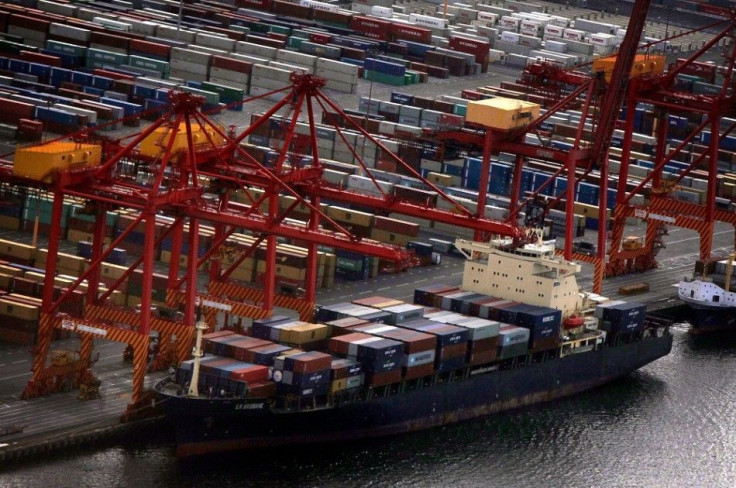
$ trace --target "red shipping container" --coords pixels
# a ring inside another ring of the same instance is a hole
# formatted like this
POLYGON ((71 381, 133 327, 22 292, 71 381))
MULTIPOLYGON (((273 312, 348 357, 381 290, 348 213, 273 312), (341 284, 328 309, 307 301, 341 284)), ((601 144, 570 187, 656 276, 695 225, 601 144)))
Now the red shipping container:
POLYGON ((105 77, 110 78, 116 80, 126 79, 127 80, 135 80, 134 76, 116 72, 110 71, 103 69, 98 68, 93 70, 93 74, 96 75, 105 77))
POLYGON ((49 65, 47 66, 61 67, 61 59, 57 56, 37 53, 29 51, 21 50, 20 52, 19 59, 29 62, 44 64, 49 65))
POLYGON ((4 109, 0 113, 0 121, 10 121, 14 122, 22 118, 25 119, 33 119, 34 105, 4 98, 0 98, 0 103, 4 109))
POLYGON ((386 21, 370 17, 354 16, 351 22, 351 28, 356 31, 369 38, 387 41, 390 39, 392 22, 386 21))
POLYGON ((325 44, 329 43, 332 39, 332 36, 328 34, 314 33, 310 33, 309 37, 309 41, 315 43, 321 44, 325 44))
MULTIPOLYGON (((702 78, 706 81, 711 84, 715 82, 717 68, 715 64, 711 64, 700 62, 691 62, 681 69, 678 73, 695 76, 702 78)), ((671 72, 676 67, 685 64, 687 60, 680 58, 668 68, 671 72)))
POLYGON ((405 379, 411 379, 418 378, 431 375, 434 371, 434 363, 431 362, 426 364, 414 366, 413 367, 403 368, 403 375, 405 379))
POLYGON ((271 10, 273 13, 292 17, 296 17, 306 19, 312 19, 313 13, 313 9, 310 7, 302 6, 298 4, 277 0, 273 0, 271 10))
POLYGON ((402 373, 402 369, 397 369, 393 371, 389 371, 381 373, 366 373, 365 380, 365 384, 376 387, 394 383, 401 381, 402 373))
POLYGON ((248 390, 247 396, 250 398, 268 398, 274 396, 276 393, 276 383, 272 381, 267 381, 260 383, 252 383, 248 384, 248 390))
POLYGON ((318 20, 335 24, 346 26, 350 26, 354 15, 352 12, 334 12, 323 10, 315 9, 313 13, 314 20, 318 20))
POLYGON ((282 41, 284 41, 288 40, 288 36, 284 34, 273 32, 267 32, 266 37, 270 39, 274 39, 282 41))
POLYGON ((211 59, 211 67, 248 74, 252 69, 252 63, 238 59, 226 57, 227 56, 214 55, 211 59))
POLYGON ((439 124, 443 127, 462 127, 464 123, 464 117, 459 115, 444 113, 439 117, 439 124))
POLYGON ((18 130, 23 131, 27 133, 41 133, 43 130, 43 124, 40 120, 27 119, 23 118, 18 120, 18 130))
POLYGON ((483 98, 483 94, 477 91, 466 89, 461 91, 461 98, 475 101, 484 99, 483 98))
POLYGON ((236 7, 257 9, 268 11, 270 11, 272 2, 271 0, 235 0, 236 7))
POLYGON ((208 26, 207 30, 212 32, 224 34, 230 39, 238 41, 245 39, 245 33, 238 31, 224 28, 220 27, 208 26))
POLYGON ((261 365, 251 365, 241 369, 231 371, 230 376, 230 380, 244 381, 249 383, 254 382, 252 383, 264 382, 268 380, 268 374, 269 368, 261 365))
POLYGON ((12 25, 28 29, 46 33, 48 32, 51 21, 41 19, 31 16, 16 14, 11 14, 8 20, 8 25, 12 25))
POLYGON ((265 37, 253 35, 248 34, 246 38, 247 42, 251 42, 253 43, 281 49, 285 48, 285 41, 282 41, 265 37))
POLYGON ((330 369, 332 363, 333 357, 329 354, 322 353, 317 351, 312 351, 286 356, 285 361, 286 369, 298 374, 305 374, 330 369))
POLYGON ((419 43, 430 44, 432 33, 430 29, 410 25, 395 23, 391 23, 391 32, 396 40, 401 39, 419 43))
POLYGON ((381 216, 376 216, 374 219, 374 223, 373 227, 378 230, 382 230, 393 233, 411 236, 417 236, 419 232, 419 225, 415 223, 400 220, 381 216))
POLYGON ((331 353, 343 355, 347 355, 351 343, 359 340, 372 338, 373 336, 363 333, 351 333, 331 338, 328 344, 328 351, 331 353))
POLYGON ((489 55, 490 43, 489 41, 480 41, 478 40, 457 36, 451 38, 449 42, 449 48, 461 52, 473 54, 475 57, 475 61, 482 64, 487 63, 489 55))
POLYGON ((105 32, 92 32, 90 35, 90 43, 113 47, 128 50, 129 46, 130 38, 126 36, 107 33, 105 32))
POLYGON ((152 42, 135 39, 131 39, 129 43, 129 50, 153 55, 162 57, 169 58, 171 47, 165 44, 156 43, 152 42))

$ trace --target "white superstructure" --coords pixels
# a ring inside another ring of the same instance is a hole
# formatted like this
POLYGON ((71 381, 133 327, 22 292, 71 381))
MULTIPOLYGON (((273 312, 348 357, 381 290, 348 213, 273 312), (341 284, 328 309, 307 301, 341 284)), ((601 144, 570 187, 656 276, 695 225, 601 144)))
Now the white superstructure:
POLYGON ((504 238, 483 242, 477 242, 458 239, 454 245, 467 257, 464 270, 462 288, 500 298, 522 302, 526 304, 551 307, 561 310, 565 317, 582 310, 584 306, 585 296, 580 293, 575 276, 582 269, 578 263, 570 262, 556 256, 554 243, 537 242, 514 247, 511 239, 504 238))

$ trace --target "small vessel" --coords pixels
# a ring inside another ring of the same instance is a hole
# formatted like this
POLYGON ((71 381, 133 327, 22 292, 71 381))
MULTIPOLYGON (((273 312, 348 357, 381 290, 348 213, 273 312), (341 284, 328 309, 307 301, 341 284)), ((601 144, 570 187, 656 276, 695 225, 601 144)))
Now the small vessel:
POLYGON ((556 256, 553 243, 536 242, 517 245, 509 239, 496 239, 486 243, 457 240, 456 247, 467 257, 462 287, 437 284, 416 289, 413 305, 380 296, 322 307, 317 312, 317 324, 292 323, 277 318, 255 321, 247 335, 202 334, 205 327, 200 322, 194 358, 178 369, 175 376, 155 385, 159 405, 175 427, 179 457, 234 450, 350 440, 416 431, 577 394, 629 374, 671 352, 672 337, 667 327, 645 321, 645 305, 627 302, 606 302, 603 297, 581 293, 574 278, 581 266, 556 256), (302 339, 309 334, 317 340, 306 342, 302 339))
POLYGON ((692 312, 692 324, 691 333, 736 330, 736 292, 730 291, 733 271, 733 261, 735 254, 731 254, 728 259, 701 265, 700 274, 691 279, 682 280, 678 285, 678 297, 689 306, 692 312))

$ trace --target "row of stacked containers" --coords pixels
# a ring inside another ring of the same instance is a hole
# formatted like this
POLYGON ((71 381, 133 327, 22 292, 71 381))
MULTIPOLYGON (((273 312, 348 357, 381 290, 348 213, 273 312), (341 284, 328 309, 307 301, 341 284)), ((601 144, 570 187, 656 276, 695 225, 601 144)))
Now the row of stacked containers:
MULTIPOLYGON (((146 18, 145 12, 126 11, 121 20, 118 7, 110 14, 111 4, 96 3, 89 8, 40 0, 37 4, 39 10, 7 5, 0 12, 0 55, 5 56, 0 68, 6 72, 1 80, 7 89, 22 96, 34 97, 34 92, 44 94, 41 102, 22 107, 18 117, 6 116, 2 123, 9 124, 35 119, 59 125, 55 129, 96 124, 98 118, 112 120, 119 114, 105 113, 110 106, 123 108, 126 116, 136 118, 143 110, 160 108, 165 102, 168 89, 184 83, 189 90, 206 96, 208 108, 241 108, 238 103, 255 87, 255 95, 272 86, 277 77, 256 75, 256 83, 252 84, 253 66, 277 65, 274 69, 294 70, 315 73, 327 80, 327 88, 354 94, 360 73, 372 80, 401 85, 426 80, 427 72, 433 76, 462 75, 485 67, 480 54, 467 53, 453 44, 440 57, 457 68, 448 70, 440 66, 412 68, 399 54, 411 41, 404 38, 429 42, 430 30, 400 23, 390 29, 391 36, 374 35, 364 26, 381 19, 362 19, 352 13, 326 11, 284 2, 256 2, 247 5, 263 10, 236 10, 215 6, 184 6, 184 18, 199 18, 201 25, 178 30, 171 17, 176 6, 153 1, 147 11, 169 12, 168 20, 146 18), (305 23, 285 22, 274 14, 264 14, 263 9, 289 13, 292 20, 304 19, 305 23), (345 30, 355 23, 356 35, 346 35, 345 30), (71 105, 98 115, 67 109, 71 105), (72 99, 82 99, 86 106, 72 104, 72 99), (51 109, 50 104, 68 107, 51 109), (339 28, 341 15, 346 25, 339 28), (167 78, 181 78, 172 83, 167 78)), ((474 45, 471 50, 481 52, 488 47, 474 45)))
MULTIPOLYGON (((267 397, 280 394, 308 397, 349 392, 363 386, 378 387, 469 367, 496 365, 505 368, 529 354, 545 354, 558 349, 562 330, 561 311, 549 308, 532 306, 499 299, 445 285, 434 285, 415 290, 415 304, 378 296, 320 307, 316 323, 307 323, 281 316, 254 321, 248 335, 225 330, 204 335, 204 348, 199 385, 206 393, 267 397)), ((641 332, 644 324, 645 305, 610 301, 597 307, 598 327, 606 331, 609 343, 641 332)), ((181 385, 191 380, 193 360, 182 363, 176 374, 181 385)))

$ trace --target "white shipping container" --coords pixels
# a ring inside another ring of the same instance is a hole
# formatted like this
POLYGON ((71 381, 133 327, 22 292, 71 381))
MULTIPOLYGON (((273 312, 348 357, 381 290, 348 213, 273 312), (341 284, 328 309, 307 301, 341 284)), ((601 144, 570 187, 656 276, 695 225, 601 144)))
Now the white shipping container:
POLYGON ((238 41, 235 47, 235 51, 239 53, 254 55, 256 56, 273 60, 277 56, 278 49, 273 47, 256 44, 243 41, 238 41))
POLYGON ((521 35, 526 36, 539 37, 539 36, 541 32, 539 28, 534 29, 524 28, 520 28, 519 32, 521 35))
POLYGON ((356 84, 359 82, 359 78, 357 74, 349 74, 342 72, 335 71, 317 68, 315 71, 315 75, 322 78, 343 83, 356 84))
POLYGON ((81 41, 88 42, 92 31, 86 29, 74 27, 59 23, 53 22, 49 25, 49 34, 51 35, 64 37, 70 39, 81 41))
POLYGON ((384 182, 377 179, 375 184, 370 178, 355 175, 348 175, 348 188, 359 192, 376 195, 380 195, 382 190, 382 192, 389 195, 393 194, 393 189, 394 185, 392 183, 384 182))
POLYGON ((500 37, 501 41, 510 43, 515 44, 517 44, 519 40, 519 34, 514 32, 504 31, 505 32, 501 32, 501 36, 500 37))
POLYGON ((205 74, 210 61, 212 54, 190 49, 186 49, 178 47, 172 47, 170 51, 170 60, 172 63, 176 60, 199 65, 205 70, 205 74))
POLYGON ((225 37, 214 35, 198 33, 196 35, 195 41, 197 45, 224 50, 230 52, 234 50, 236 41, 232 39, 225 37))
POLYGON ((490 25, 495 25, 498 21, 499 17, 498 14, 488 12, 480 11, 479 11, 477 16, 477 20, 480 21, 484 21, 486 22, 490 25))
POLYGON ((270 61, 269 64, 270 67, 278 68, 284 70, 301 74, 312 74, 313 69, 308 67, 295 64, 286 63, 275 61, 270 61))
POLYGON ((567 44, 563 42, 548 40, 545 44, 545 49, 555 52, 560 53, 567 53, 567 44))
POLYGON ((392 8, 375 5, 370 8, 370 14, 376 17, 387 18, 392 18, 394 13, 392 8))
POLYGON ((142 21, 138 19, 134 19, 126 17, 121 16, 118 20, 131 24, 132 30, 133 33, 140 34, 147 36, 155 36, 158 25, 157 23, 149 21, 142 21))
POLYGON ((409 15, 409 21, 418 25, 432 28, 437 29, 446 29, 448 26, 448 21, 449 20, 420 14, 413 13, 409 15))
POLYGON ((176 59, 172 58, 170 62, 171 70, 184 71, 198 74, 207 76, 207 63, 203 64, 196 62, 186 61, 183 59, 176 59))
POLYGON ((318 58, 316 63, 316 67, 318 70, 321 69, 332 71, 340 72, 349 75, 353 75, 357 76, 359 70, 358 66, 347 63, 332 60, 324 58, 318 58))
POLYGON ((282 62, 301 66, 305 66, 311 69, 315 67, 318 57, 311 55, 283 49, 278 49, 276 56, 276 60, 282 62))
POLYGON ((608 34, 600 33, 594 33, 589 36, 590 43, 595 45, 602 46, 612 46, 617 36, 608 34))
POLYGON ((308 7, 312 8, 316 10, 320 10, 330 12, 335 12, 335 13, 339 11, 339 6, 331 4, 312 0, 300 0, 299 5, 308 7))
POLYGON ((274 80, 280 81, 285 84, 290 82, 290 78, 291 72, 286 70, 274 68, 269 66, 258 65, 254 65, 252 69, 252 74, 251 78, 257 77, 258 78, 268 78, 274 80))
POLYGON ((568 39, 576 41, 582 41, 584 38, 585 33, 583 31, 574 29, 565 29, 562 37, 565 39, 568 39))
POLYGON ((564 28, 561 27, 556 25, 550 25, 552 24, 545 26, 544 32, 545 36, 552 37, 562 37, 564 32, 564 28))
POLYGON ((163 25, 158 25, 156 31, 156 36, 159 37, 172 40, 177 40, 188 43, 194 43, 196 37, 195 33, 184 29, 178 30, 175 26, 163 25))
POLYGON ((500 17, 499 24, 501 26, 511 28, 518 30, 520 26, 521 19, 514 17, 506 16, 500 17))

